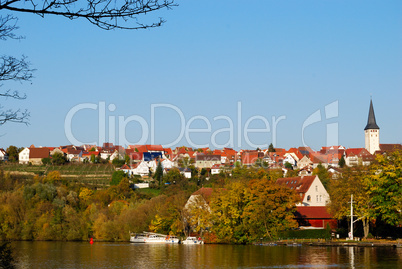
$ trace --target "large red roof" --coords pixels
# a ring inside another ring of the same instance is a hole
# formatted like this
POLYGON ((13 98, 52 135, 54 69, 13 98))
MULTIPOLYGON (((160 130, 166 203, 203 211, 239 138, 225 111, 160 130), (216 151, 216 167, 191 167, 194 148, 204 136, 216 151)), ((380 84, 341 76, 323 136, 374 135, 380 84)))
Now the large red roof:
POLYGON ((50 154, 50 152, 49 148, 30 148, 29 157, 30 158, 48 158, 50 154))
POLYGON ((308 191, 316 176, 312 176, 293 177, 285 178, 280 178, 275 182, 280 185, 284 185, 290 188, 295 190, 296 192, 304 194, 308 191))
POLYGON ((300 206, 302 207, 297 207, 297 212, 296 210, 295 214, 297 218, 316 219, 331 219, 334 217, 328 212, 327 207, 323 206, 300 206))

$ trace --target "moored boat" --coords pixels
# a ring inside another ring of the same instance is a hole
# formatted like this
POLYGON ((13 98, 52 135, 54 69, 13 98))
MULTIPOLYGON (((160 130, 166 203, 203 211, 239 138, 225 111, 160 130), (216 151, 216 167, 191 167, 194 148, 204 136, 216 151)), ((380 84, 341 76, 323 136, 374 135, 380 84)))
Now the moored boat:
POLYGON ((133 243, 145 243, 146 235, 142 234, 132 234, 130 237, 130 242, 133 243))
POLYGON ((147 233, 147 237, 145 237, 145 243, 165 243, 166 235, 159 234, 153 233, 147 233))
POLYGON ((181 240, 176 236, 168 235, 165 239, 165 243, 178 244, 179 244, 181 240))
POLYGON ((203 240, 200 238, 192 237, 188 237, 181 243, 190 245, 199 244, 204 244, 203 240))

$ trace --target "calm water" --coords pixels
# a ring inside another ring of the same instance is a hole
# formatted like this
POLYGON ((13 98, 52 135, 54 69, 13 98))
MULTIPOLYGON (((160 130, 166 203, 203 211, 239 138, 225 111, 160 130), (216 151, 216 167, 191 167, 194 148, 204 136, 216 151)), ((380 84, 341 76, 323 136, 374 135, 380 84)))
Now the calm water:
POLYGON ((128 268, 258 268, 402 268, 402 248, 368 248, 346 247, 312 247, 308 246, 298 247, 274 246, 243 246, 221 245, 160 245, 120 243, 100 243, 96 242, 92 245, 80 242, 14 242, 13 246, 18 268, 128 268))

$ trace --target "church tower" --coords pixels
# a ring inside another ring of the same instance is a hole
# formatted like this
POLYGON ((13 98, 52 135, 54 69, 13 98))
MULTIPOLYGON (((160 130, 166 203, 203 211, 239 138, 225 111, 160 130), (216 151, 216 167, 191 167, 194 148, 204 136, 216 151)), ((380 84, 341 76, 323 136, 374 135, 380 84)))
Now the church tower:
POLYGON ((365 148, 372 154, 376 151, 380 150, 379 145, 379 129, 380 129, 376 123, 372 100, 370 100, 370 106, 369 110, 368 121, 366 126, 364 130, 365 132, 365 148))

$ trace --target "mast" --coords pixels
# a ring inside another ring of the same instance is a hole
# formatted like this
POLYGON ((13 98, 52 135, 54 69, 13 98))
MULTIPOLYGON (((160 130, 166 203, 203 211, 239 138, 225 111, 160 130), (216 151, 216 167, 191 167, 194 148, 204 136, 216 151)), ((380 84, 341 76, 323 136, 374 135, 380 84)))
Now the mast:
POLYGON ((352 241, 353 239, 353 222, 354 224, 353 219, 353 193, 351 196, 351 203, 350 201, 351 207, 351 223, 350 232, 350 236, 349 236, 352 241))

